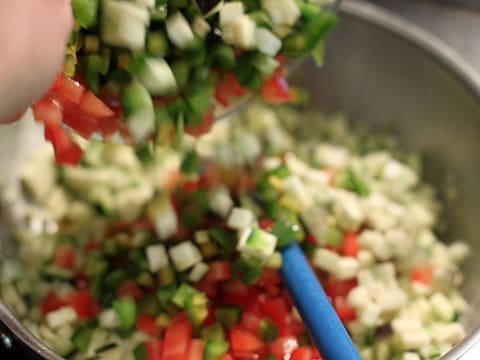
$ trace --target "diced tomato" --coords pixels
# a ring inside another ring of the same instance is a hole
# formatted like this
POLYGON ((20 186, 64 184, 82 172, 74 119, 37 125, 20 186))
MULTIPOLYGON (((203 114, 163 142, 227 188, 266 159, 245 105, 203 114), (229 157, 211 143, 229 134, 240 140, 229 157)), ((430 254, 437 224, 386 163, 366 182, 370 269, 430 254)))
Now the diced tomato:
POLYGON ((50 312, 58 309, 67 305, 68 305, 67 301, 55 292, 51 290, 46 295, 42 301, 39 305, 42 315, 44 316, 50 312))
POLYGON ((427 263, 414 267, 412 270, 410 274, 410 280, 414 282, 419 282, 428 285, 431 283, 433 275, 433 268, 431 264, 427 263))
POLYGON ((191 285, 195 288, 200 291, 204 293, 210 298, 215 298, 218 296, 219 292, 219 287, 218 283, 212 282, 208 282, 203 279, 202 280, 191 285))
MULTIPOLYGON (((107 106, 114 112, 117 117, 121 117, 121 116, 123 112, 122 103, 120 95, 117 94, 106 87, 103 87, 100 92, 100 98, 105 104, 107 106)), ((154 99, 155 103, 157 103, 158 102, 154 99)))
POLYGON ((312 360, 312 356, 313 356, 311 347, 307 346, 302 346, 293 350, 291 354, 290 360, 312 360))
POLYGON ((227 72, 224 76, 223 81, 230 90, 233 95, 238 96, 242 96, 246 94, 246 90, 239 82, 235 74, 231 72, 227 72))
POLYGON ((199 136, 203 134, 208 132, 211 128, 212 127, 215 120, 214 108, 212 106, 212 108, 208 110, 205 112, 203 121, 198 124, 194 125, 189 125, 185 126, 185 132, 190 135, 195 136, 199 136))
POLYGON ((64 245, 59 245, 55 248, 54 257, 53 261, 56 266, 69 269, 73 268, 75 264, 75 250, 72 245, 62 244, 64 245))
POLYGON ((85 244, 84 248, 84 252, 87 253, 94 251, 100 248, 101 247, 101 243, 100 240, 92 238, 85 244))
POLYGON ((116 114, 101 100, 93 93, 90 91, 86 91, 81 100, 79 104, 82 111, 86 114, 95 118, 100 119, 110 118, 115 116, 116 114))
POLYGON ((319 244, 316 238, 310 233, 308 233, 305 238, 306 242, 307 242, 315 246, 318 246, 319 244))
POLYGON ((251 352, 243 352, 235 351, 231 350, 230 353, 231 357, 236 360, 257 360, 265 358, 263 357, 266 353, 263 349, 261 353, 251 352))
POLYGON ((235 97, 239 97, 245 94, 246 92, 245 88, 242 87, 238 81, 237 77, 233 73, 229 72, 224 74, 223 80, 216 86, 215 97, 218 102, 225 107, 229 105, 231 98, 235 97))
POLYGON ((335 298, 339 296, 343 296, 343 297, 347 296, 352 289, 358 284, 356 279, 339 280, 332 276, 329 276, 326 281, 323 285, 323 287, 327 295, 331 297, 331 298, 335 298))
POLYGON ((188 353, 187 360, 201 360, 203 357, 204 347, 204 343, 202 339, 192 339, 190 343, 190 347, 188 353))
POLYGON ((179 313, 175 314, 171 320, 171 324, 188 323, 189 323, 189 319, 187 313, 185 312, 177 312, 179 313))
POLYGON ((291 354, 298 346, 298 342, 295 336, 285 336, 284 337, 280 337, 273 341, 269 346, 269 350, 279 359, 289 359, 291 354))
POLYGON ((210 263, 209 264, 209 269, 206 275, 204 276, 203 281, 208 283, 211 282, 218 282, 230 280, 232 276, 231 263, 227 261, 215 261, 210 263))
POLYGON ((99 119, 88 114, 83 111, 79 106, 79 105, 67 100, 63 101, 63 122, 72 129, 76 132, 83 137, 88 139, 94 132, 100 130, 99 119))
POLYGON ((50 97, 46 97, 36 102, 32 107, 32 109, 34 116, 35 120, 45 123, 61 124, 63 117, 63 111, 62 107, 58 101, 50 97))
POLYGON ((290 58, 287 55, 279 54, 275 56, 275 60, 277 60, 279 62, 281 66, 284 66, 288 60, 290 58))
POLYGON ((162 335, 162 331, 156 324, 156 320, 155 316, 146 314, 142 314, 138 316, 135 327, 139 330, 151 335, 155 337, 159 337, 162 335))
POLYGON ((277 297, 273 298, 268 296, 265 294, 260 294, 258 298, 258 303, 262 312, 266 314, 279 328, 281 335, 286 329, 286 323, 287 317, 290 313, 289 308, 285 300, 281 297, 277 297))
POLYGON ((144 293, 144 291, 132 280, 127 280, 121 284, 117 290, 116 293, 118 297, 125 297, 130 296, 134 298, 134 299, 138 299, 142 297, 144 293))
POLYGON ((277 69, 271 77, 263 82, 261 87, 262 96, 265 102, 271 104, 277 104, 287 102, 292 100, 292 96, 286 79, 283 75, 281 70, 277 69))
POLYGON ((130 228, 130 232, 133 234, 137 232, 138 231, 154 231, 154 226, 151 221, 147 218, 146 217, 142 217, 135 220, 131 223, 130 228))
POLYGON ((256 334, 258 332, 260 325, 260 323, 264 317, 260 312, 249 310, 245 311, 243 311, 241 320, 240 325, 244 329, 256 334))
POLYGON ((164 339, 164 347, 163 351, 162 360, 185 360, 187 357, 190 344, 192 336, 192 327, 188 321, 186 322, 174 323, 169 326, 166 331, 164 339))
POLYGON ((329 184, 333 184, 335 180, 336 173, 337 173, 336 169, 332 168, 326 168, 321 170, 327 173, 328 178, 328 182, 329 184))
MULTIPOLYGON (((182 178, 182 174, 179 170, 175 169, 172 169, 166 176, 166 178, 164 183, 164 187, 170 192, 172 192, 175 188, 178 183, 182 178)), ((178 209, 178 204, 176 204, 176 199, 172 197, 172 204, 177 211, 178 209)))
POLYGON ((241 305, 244 309, 248 309, 254 305, 257 299, 259 293, 258 289, 254 286, 245 284, 237 279, 232 281, 227 282, 222 285, 223 295, 222 299, 225 303, 241 305))
POLYGON ((106 118, 98 119, 98 129, 102 134, 105 139, 109 139, 109 137, 117 131, 127 140, 129 135, 125 123, 121 121, 120 115, 116 115, 111 117, 106 118))
POLYGON ((312 360, 322 360, 322 358, 318 350, 315 346, 312 346, 312 360))
POLYGON ((97 301, 90 295, 89 291, 85 289, 86 290, 80 290, 75 292, 68 295, 67 300, 70 306, 74 308, 80 318, 90 318, 96 315, 99 311, 100 307, 97 301))
POLYGON ((232 356, 231 355, 227 353, 227 354, 222 355, 219 359, 220 360, 234 360, 232 356))
POLYGON ((261 273, 258 280, 258 284, 262 285, 263 286, 273 285, 277 285, 281 284, 281 278, 279 273, 278 270, 268 268, 264 268, 261 273))
POLYGON ((334 308, 338 315, 341 321, 345 323, 356 319, 356 310, 352 307, 348 305, 347 300, 345 297, 339 296, 333 300, 333 304, 334 308))
POLYGON ((59 164, 67 164, 74 165, 78 164, 83 152, 79 145, 74 142, 71 134, 66 131, 61 125, 57 124, 53 124, 45 123, 45 139, 49 140, 52 144, 54 148, 56 162, 59 164))
POLYGON ((237 352, 251 352, 253 353, 260 352, 264 349, 265 345, 261 339, 256 335, 252 333, 237 326, 232 328, 230 332, 230 343, 232 351, 237 352))
POLYGON ((252 190, 255 188, 255 182, 252 173, 248 171, 239 171, 237 178, 234 185, 234 193, 237 194, 242 194, 252 190))
POLYGON ((202 321, 202 326, 206 326, 205 327, 212 325, 216 323, 215 313, 216 307, 215 303, 210 303, 207 307, 208 314, 206 318, 202 321))
POLYGON ((58 91, 62 88, 63 84, 63 80, 64 76, 62 73, 58 73, 48 92, 49 93, 54 93, 58 91))
POLYGON ((259 227, 263 230, 268 231, 272 228, 274 222, 273 221, 271 218, 260 218, 258 221, 258 223, 259 227))
POLYGON ((346 231, 344 233, 342 242, 340 246, 340 254, 344 256, 346 256, 357 257, 360 247, 357 234, 354 232, 346 231))
POLYGON ((147 352, 147 359, 145 360, 161 360, 162 356, 163 344, 163 340, 159 339, 156 339, 149 341, 144 344, 146 352, 147 352))
POLYGON ((222 83, 217 84, 215 91, 215 98, 222 106, 226 107, 230 104, 230 100, 233 94, 229 91, 231 90, 226 87, 225 83, 221 82, 222 83))
POLYGON ((288 336, 292 335, 295 336, 299 336, 306 331, 305 330, 303 323, 295 318, 292 314, 287 314, 284 320, 284 321, 283 325, 279 328, 279 336, 288 336))
POLYGON ((191 192, 196 191, 199 189, 200 185, 198 180, 191 180, 184 182, 181 186, 182 193, 183 192, 191 192))
POLYGON ((84 271, 78 271, 75 273, 74 280, 75 288, 78 290, 87 289, 89 286, 90 282, 87 276, 84 271))
POLYGON ((76 104, 79 104, 83 96, 85 91, 85 87, 75 80, 67 77, 63 76, 61 85, 54 93, 60 97, 61 100, 66 99, 76 104))

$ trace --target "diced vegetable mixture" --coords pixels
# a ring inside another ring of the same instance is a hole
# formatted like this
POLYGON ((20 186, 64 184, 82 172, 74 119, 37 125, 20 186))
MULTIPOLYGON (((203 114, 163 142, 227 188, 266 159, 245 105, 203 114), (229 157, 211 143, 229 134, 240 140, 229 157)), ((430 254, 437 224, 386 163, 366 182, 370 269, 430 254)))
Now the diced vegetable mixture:
POLYGON ((276 103, 301 100, 301 92, 290 89, 285 78, 287 62, 311 53, 319 64, 323 56, 323 42, 326 35, 336 22, 336 16, 322 6, 323 1, 303 0, 247 0, 241 1, 195 0, 72 0, 75 27, 67 50, 64 73, 60 75, 46 96, 33 107, 36 119, 45 124, 45 136, 54 146, 57 162, 64 164, 76 164, 81 156, 81 149, 62 124, 87 139, 96 134, 109 140, 120 135, 126 142, 143 143, 148 139, 165 142, 186 132, 195 135, 208 132, 214 119, 215 108, 229 106, 233 100, 249 92, 262 95, 267 103, 276 103))
MULTIPOLYGON (((459 266, 469 250, 463 242, 441 243, 435 232, 439 204, 431 187, 422 182, 420 158, 399 151, 390 137, 353 132, 341 116, 326 117, 317 113, 301 113, 288 108, 274 111, 258 105, 228 122, 216 123, 210 133, 200 138, 187 137, 178 151, 162 145, 148 151, 115 144, 89 143, 78 167, 56 165, 50 148, 36 154, 24 170, 22 178, 23 191, 29 195, 31 206, 15 214, 25 225, 14 228, 18 241, 18 261, 4 261, 1 281, 3 300, 35 335, 67 359, 146 359, 150 360, 231 359, 320 359, 278 274, 283 259, 279 249, 293 239, 300 243, 337 313, 351 335, 363 359, 436 359, 466 335, 459 319, 467 306, 458 289, 462 280, 459 266)), ((15 190, 4 189, 4 198, 15 204, 15 190)))

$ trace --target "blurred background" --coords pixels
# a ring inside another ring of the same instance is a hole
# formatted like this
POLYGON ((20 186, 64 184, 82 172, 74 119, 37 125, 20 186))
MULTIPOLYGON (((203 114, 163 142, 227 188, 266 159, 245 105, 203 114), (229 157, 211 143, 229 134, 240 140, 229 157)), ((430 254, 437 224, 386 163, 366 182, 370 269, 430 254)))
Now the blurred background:
POLYGON ((442 39, 467 59, 473 65, 480 71, 480 0, 361 0, 367 2, 371 2, 390 10, 408 19, 433 33, 442 39))

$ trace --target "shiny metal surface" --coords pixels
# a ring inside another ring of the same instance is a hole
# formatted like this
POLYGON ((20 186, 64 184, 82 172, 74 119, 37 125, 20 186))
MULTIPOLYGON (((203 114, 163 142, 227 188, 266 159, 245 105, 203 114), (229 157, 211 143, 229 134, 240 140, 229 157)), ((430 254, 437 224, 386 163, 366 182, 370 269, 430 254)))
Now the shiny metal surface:
MULTIPOLYGON (((443 237, 451 240, 461 238, 472 245, 472 255, 466 265, 465 294, 472 307, 464 322, 471 335, 456 349, 443 359, 471 359, 480 357, 480 353, 472 352, 468 358, 464 353, 480 338, 480 332, 473 332, 480 320, 480 313, 474 310, 480 308, 480 289, 477 285, 480 273, 475 254, 480 254, 479 228, 480 197, 480 75, 448 47, 416 27, 372 5, 361 4, 355 1, 345 1, 339 26, 330 37, 325 67, 317 70, 311 62, 303 65, 294 78, 312 90, 312 100, 315 106, 334 111, 341 110, 350 115, 352 119, 366 123, 374 129, 381 128, 388 120, 395 119, 399 135, 406 147, 420 151, 426 156, 427 176, 442 188, 445 183, 453 183, 458 189, 458 198, 447 206, 444 221, 447 229, 443 237)), ((1 179, 12 178, 24 154, 41 139, 41 132, 33 123, 28 121, 8 129, 0 129, 0 151, 1 179)), ((41 353, 52 359, 59 359, 26 334, 22 328, 4 307, 0 305, 0 316, 21 337, 25 339, 41 353)))
MULTIPOLYGON (((373 5, 345 0, 340 25, 329 38, 325 67, 312 76, 315 71, 313 63, 304 66, 297 76, 299 81, 311 89, 313 105, 334 111, 341 109, 356 121, 364 121, 374 128, 380 128, 388 121, 394 119, 398 133, 406 147, 420 151, 426 156, 427 177, 441 188, 447 183, 458 188, 458 198, 446 206, 444 239, 464 239, 472 246, 472 254, 465 268, 466 275, 464 293, 472 308, 463 320, 468 332, 473 332, 480 323, 480 289, 478 285, 480 270, 475 254, 480 254, 480 243, 478 239, 478 217, 480 213, 480 92, 480 74, 446 45, 417 27, 373 5)), ((478 332, 469 338, 451 355, 447 355, 444 359, 457 359, 479 339, 478 332)), ((480 350, 474 352, 480 359, 480 350)))

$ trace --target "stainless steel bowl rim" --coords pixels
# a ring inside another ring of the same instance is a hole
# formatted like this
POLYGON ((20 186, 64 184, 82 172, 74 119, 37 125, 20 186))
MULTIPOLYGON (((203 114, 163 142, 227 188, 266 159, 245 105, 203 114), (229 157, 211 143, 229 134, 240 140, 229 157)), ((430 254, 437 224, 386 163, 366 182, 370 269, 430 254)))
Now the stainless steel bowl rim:
MULTIPOLYGON (((480 103, 480 72, 464 59, 455 51, 435 36, 427 32, 418 26, 397 16, 390 12, 379 7, 360 0, 343 0, 340 12, 373 24, 409 42, 431 56, 450 72, 466 86, 480 103)), ((9 329, 36 353, 42 357, 53 360, 63 360, 60 356, 55 353, 27 330, 20 323, 4 304, 0 302, 0 318, 9 329)), ((445 360, 467 358, 467 354, 480 353, 480 328, 469 334, 463 341, 441 359, 445 360)))

